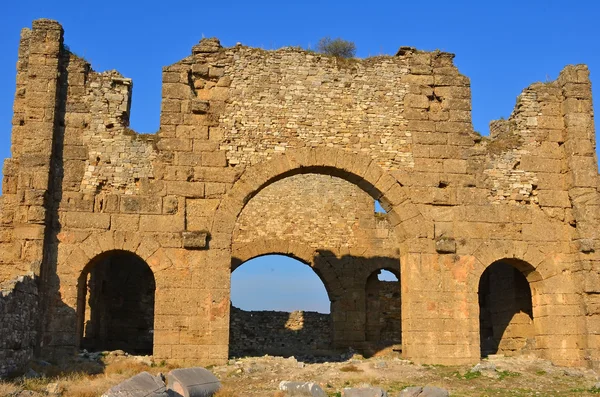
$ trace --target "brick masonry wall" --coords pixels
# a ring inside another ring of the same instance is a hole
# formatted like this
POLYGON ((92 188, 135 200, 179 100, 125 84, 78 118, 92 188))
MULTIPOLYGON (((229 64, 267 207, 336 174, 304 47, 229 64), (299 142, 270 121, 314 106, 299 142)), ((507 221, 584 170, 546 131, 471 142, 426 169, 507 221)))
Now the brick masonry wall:
POLYGON ((33 357, 37 342, 39 314, 38 303, 38 288, 32 275, 21 276, 14 280, 0 284, 0 378, 10 375, 22 369, 33 357))
POLYGON ((98 73, 64 47, 62 27, 54 21, 40 20, 22 32, 17 70, 11 158, 5 161, 0 231, 0 281, 31 271, 40 276, 43 298, 43 354, 71 351, 80 341, 81 275, 98 255, 115 249, 133 252, 149 265, 156 279, 154 354, 161 358, 194 361, 224 361, 228 356, 230 271, 241 261, 274 251, 301 258, 325 279, 332 304, 333 342, 356 345, 365 340, 365 283, 371 272, 384 267, 400 268, 403 353, 413 361, 448 364, 471 363, 480 358, 477 287, 484 270, 499 259, 517 259, 532 291, 535 355, 567 365, 599 365, 600 342, 594 330, 598 328, 599 254, 599 197, 589 73, 585 65, 567 66, 555 82, 533 84, 524 90, 510 119, 493 122, 491 137, 482 137, 472 130, 470 83, 453 64, 453 54, 401 48, 397 55, 358 60, 340 60, 295 49, 268 51, 240 46, 222 48, 217 39, 205 39, 192 48, 191 56, 164 69, 160 132, 141 136, 127 128, 133 83, 115 72, 98 73), (367 217, 367 211, 357 210, 367 198, 380 200, 388 213, 382 220, 367 217), (335 218, 328 226, 314 209, 323 208, 323 201, 336 202, 335 218), (297 197, 324 198, 312 209, 297 197), (340 178, 364 191, 362 199, 358 193, 334 178, 340 178), (309 213, 317 222, 315 236, 311 235, 309 213), (269 205, 265 197, 277 199, 281 209, 269 205), (344 191, 344 197, 332 197, 332 190, 344 191), (287 232, 270 230, 276 224, 287 232))

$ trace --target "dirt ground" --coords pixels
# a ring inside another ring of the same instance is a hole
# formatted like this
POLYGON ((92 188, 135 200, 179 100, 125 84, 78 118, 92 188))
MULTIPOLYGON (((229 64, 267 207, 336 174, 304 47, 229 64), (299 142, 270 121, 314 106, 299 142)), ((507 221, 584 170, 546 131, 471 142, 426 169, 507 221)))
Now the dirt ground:
MULTIPOLYGON (((498 356, 481 362, 479 371, 473 371, 471 366, 418 365, 402 359, 395 352, 388 352, 368 359, 356 354, 344 360, 339 359, 335 362, 313 363, 300 361, 293 357, 288 358, 268 356, 232 359, 225 365, 213 366, 208 368, 221 380, 223 387, 217 396, 258 397, 280 397, 285 395, 277 390, 281 381, 313 381, 319 383, 329 396, 341 396, 345 387, 376 386, 387 390, 389 396, 396 397, 404 387, 432 385, 447 389, 451 396, 585 396, 600 395, 600 389, 594 388, 600 380, 599 374, 592 370, 558 367, 547 361, 528 357, 507 358, 498 356)), ((153 362, 151 357, 136 357, 114 352, 83 357, 58 365, 40 362, 34 363, 28 377, 21 377, 0 383, 0 395, 15 397, 59 396, 70 397, 91 397, 100 395, 112 386, 142 371, 147 371, 153 374, 165 373, 176 366, 153 362)))

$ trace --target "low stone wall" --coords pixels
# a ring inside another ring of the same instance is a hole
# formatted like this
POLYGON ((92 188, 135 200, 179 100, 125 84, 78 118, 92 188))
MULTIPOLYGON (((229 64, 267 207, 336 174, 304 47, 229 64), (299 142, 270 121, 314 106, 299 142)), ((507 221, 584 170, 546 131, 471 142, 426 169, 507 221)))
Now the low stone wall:
POLYGON ((232 306, 231 311, 230 340, 230 356, 235 357, 270 354, 270 355, 297 356, 316 353, 330 348, 332 343, 331 315, 312 312, 295 311, 291 313, 274 311, 245 311, 232 306))
POLYGON ((26 275, 0 285, 0 379, 20 369, 32 358, 37 337, 36 322, 39 316, 38 301, 38 290, 37 285, 32 275, 26 275))

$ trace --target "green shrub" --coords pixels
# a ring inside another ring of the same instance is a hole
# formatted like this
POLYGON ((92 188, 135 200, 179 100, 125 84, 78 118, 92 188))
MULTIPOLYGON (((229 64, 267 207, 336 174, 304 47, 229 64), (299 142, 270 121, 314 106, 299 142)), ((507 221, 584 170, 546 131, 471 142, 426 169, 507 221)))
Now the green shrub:
POLYGON ((344 40, 340 38, 331 39, 330 37, 325 37, 320 39, 317 45, 317 51, 324 54, 341 58, 353 58, 356 51, 356 47, 354 43, 349 41, 344 40))

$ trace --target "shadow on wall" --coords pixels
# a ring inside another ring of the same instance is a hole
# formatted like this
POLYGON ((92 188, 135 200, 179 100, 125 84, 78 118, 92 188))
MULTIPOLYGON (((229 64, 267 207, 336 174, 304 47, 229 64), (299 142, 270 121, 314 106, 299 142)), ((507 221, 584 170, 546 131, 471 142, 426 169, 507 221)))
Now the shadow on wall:
MULTIPOLYGON (((340 354, 352 349, 369 357, 380 351, 390 348, 401 351, 401 319, 400 282, 378 281, 376 277, 380 270, 387 269, 399 276, 400 266, 398 257, 365 257, 349 255, 338 257, 331 251, 318 250, 314 255, 310 264, 289 252, 268 252, 263 255, 277 254, 292 257, 311 267, 321 280, 327 291, 331 306, 331 315, 309 312, 295 312, 291 313, 266 311, 248 312, 235 308, 231 309, 230 334, 230 355, 234 357, 239 356, 260 356, 266 354, 288 357, 293 355, 294 357, 318 361, 322 358, 328 361, 341 359, 340 354)), ((238 258, 232 258, 233 271, 246 262, 238 258)))

